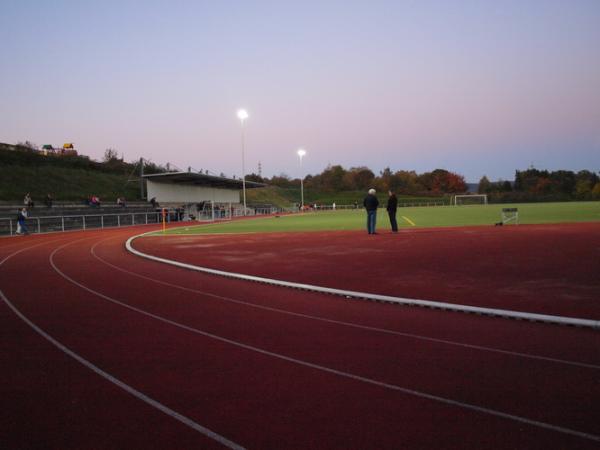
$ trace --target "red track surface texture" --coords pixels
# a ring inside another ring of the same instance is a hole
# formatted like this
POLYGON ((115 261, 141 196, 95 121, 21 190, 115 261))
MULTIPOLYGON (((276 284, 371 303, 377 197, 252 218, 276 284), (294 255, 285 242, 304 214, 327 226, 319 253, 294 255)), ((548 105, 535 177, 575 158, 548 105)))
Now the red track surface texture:
MULTIPOLYGON (((600 441, 600 335, 597 331, 358 301, 216 277, 140 259, 126 252, 122 243, 139 229, 27 237, 0 240, 0 363, 1 409, 0 448, 218 448, 229 447, 267 448, 550 449, 598 448, 600 441)), ((357 235, 327 235, 320 282, 340 282, 344 288, 356 288, 393 286, 385 267, 394 266, 394 277, 406 277, 410 262, 420 273, 427 262, 439 286, 447 280, 469 287, 480 274, 459 282, 459 274, 469 274, 478 253, 447 276, 440 260, 458 260, 459 243, 440 232, 419 232, 393 236, 405 240, 401 257, 387 262, 380 249, 393 246, 387 236, 372 236, 389 244, 363 247, 360 258, 343 256, 346 276, 366 261, 357 278, 378 281, 360 285, 358 280, 330 275, 334 243, 351 242, 357 253, 367 238, 357 235), (430 253, 420 262, 410 244, 425 239, 433 244, 437 235, 437 259, 430 253), (370 259, 372 250, 379 255, 376 265, 370 259)), ((262 267, 264 255, 243 237, 231 237, 243 257, 253 257, 254 265, 236 263, 235 245, 230 248, 229 263, 223 258, 221 237, 194 239, 196 254, 215 255, 212 266, 221 269, 245 267, 272 278, 292 272, 284 264, 262 267)), ((580 271, 567 272, 562 284, 574 287, 574 295, 588 316, 597 318, 592 296, 582 285, 597 293, 598 287, 583 264, 580 271)), ((524 236, 511 234, 502 242, 485 233, 473 240, 483 250, 488 239, 498 247, 491 264, 499 273, 510 272, 501 250, 511 251, 510 241, 528 242, 524 236)), ((283 242, 275 236, 263 237, 271 253, 299 254, 299 269, 313 280, 317 271, 299 251, 294 253, 293 237, 286 235, 283 242)), ((569 250, 591 259, 598 248, 598 228, 574 227, 569 243, 576 242, 578 233, 596 233, 587 248, 569 250)), ((425 298, 437 291, 433 299, 454 300, 419 276, 426 291, 417 291, 417 281, 401 295, 425 298)), ((143 239, 139 244, 172 254, 160 239, 143 239)), ((502 299, 494 293, 500 284, 500 275, 486 292, 492 303, 502 299)), ((517 300, 527 301, 521 289, 533 272, 522 276, 517 300)), ((558 293, 552 302, 540 302, 541 306, 565 303, 565 297, 558 293)), ((314 255, 314 236, 301 236, 314 255)), ((178 256, 192 258, 179 247, 178 256)), ((476 230, 456 232, 477 235, 476 230)))
POLYGON ((151 237, 135 240, 135 248, 153 255, 210 268, 308 284, 394 296, 555 315, 600 319, 600 222, 584 224, 424 229, 407 230, 398 234, 385 234, 370 236, 362 232, 264 234, 191 236, 177 237, 151 237))

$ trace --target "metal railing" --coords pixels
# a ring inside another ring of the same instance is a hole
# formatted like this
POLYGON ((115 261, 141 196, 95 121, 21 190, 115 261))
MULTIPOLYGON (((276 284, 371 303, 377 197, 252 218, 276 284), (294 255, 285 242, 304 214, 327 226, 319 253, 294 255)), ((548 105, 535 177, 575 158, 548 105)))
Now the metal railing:
POLYGON ((206 202, 202 210, 197 210, 197 219, 201 221, 230 220, 234 218, 248 216, 256 216, 276 214, 287 211, 285 209, 269 206, 247 206, 244 212, 243 205, 228 203, 212 203, 206 202))
MULTIPOLYGON (((26 223, 29 233, 37 233, 60 232, 121 227, 157 223, 162 223, 162 210, 157 211, 133 213, 96 214, 51 216, 28 217, 26 223)), ((231 219, 231 213, 235 217, 243 216, 243 210, 233 209, 213 211, 205 217, 201 215, 195 219, 199 221, 207 221, 221 220, 225 218, 231 219), (221 213, 227 211, 227 217, 221 213)), ((18 219, 5 217, 0 219, 0 236, 11 236, 16 234, 18 219)), ((250 216, 274 214, 283 210, 276 208, 247 208, 246 215, 250 216)), ((183 210, 170 210, 166 211, 165 219, 167 223, 185 220, 183 210)))
MULTIPOLYGON (((28 217, 26 223, 29 233, 63 232, 68 231, 109 228, 158 223, 162 221, 161 212, 154 212, 111 214, 69 215, 57 216, 28 217)), ((17 218, 0 218, 0 235, 12 235, 16 234, 17 228, 17 218)), ((177 220, 173 214, 167 214, 166 221, 177 220)))
MULTIPOLYGON (((305 204, 305 209, 313 211, 321 211, 344 210, 363 210, 363 204, 346 204, 333 206, 333 204, 317 204, 316 208, 310 204, 305 204)), ((398 202, 398 207, 422 207, 445 206, 449 206, 449 202, 441 200, 434 201, 424 201, 402 202, 398 202)), ((385 208, 385 202, 382 206, 380 203, 380 208, 385 208)), ((295 207, 294 210, 298 211, 299 207, 295 207)))

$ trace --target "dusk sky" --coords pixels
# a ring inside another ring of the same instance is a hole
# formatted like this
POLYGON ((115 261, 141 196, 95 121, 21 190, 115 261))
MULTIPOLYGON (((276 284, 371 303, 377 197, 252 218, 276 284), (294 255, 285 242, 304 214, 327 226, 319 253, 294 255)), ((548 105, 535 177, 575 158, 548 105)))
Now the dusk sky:
POLYGON ((246 107, 250 116, 246 123, 246 173, 256 172, 260 160, 263 176, 318 174, 330 163, 349 167, 366 166, 378 173, 381 169, 428 171, 441 167, 464 175, 468 182, 476 182, 485 174, 491 179, 513 179, 515 169, 537 168, 600 171, 600 0, 434 1, 174 1, 54 1, 2 0, 0 11, 0 142, 31 141, 38 145, 74 142, 79 152, 100 161, 106 148, 114 148, 129 162, 142 156, 160 164, 171 163, 182 169, 208 169, 215 174, 241 175, 241 129, 235 110, 246 107), (307 149, 301 170, 296 149, 307 149))

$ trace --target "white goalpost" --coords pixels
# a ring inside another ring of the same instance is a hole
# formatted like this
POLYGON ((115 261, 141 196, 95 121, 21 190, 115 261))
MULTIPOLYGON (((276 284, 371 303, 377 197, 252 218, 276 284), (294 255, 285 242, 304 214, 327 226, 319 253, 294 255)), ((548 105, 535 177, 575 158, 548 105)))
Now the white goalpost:
POLYGON ((487 194, 466 194, 462 195, 454 195, 454 206, 465 205, 487 205, 488 203, 487 194))

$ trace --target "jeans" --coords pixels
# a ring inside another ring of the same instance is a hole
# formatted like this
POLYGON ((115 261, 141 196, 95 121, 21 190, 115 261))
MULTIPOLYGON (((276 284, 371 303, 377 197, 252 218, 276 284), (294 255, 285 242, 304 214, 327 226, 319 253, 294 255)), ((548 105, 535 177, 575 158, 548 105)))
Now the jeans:
POLYGON ((28 234, 28 229, 26 224, 25 221, 23 221, 19 220, 18 222, 17 233, 20 234, 28 234))
POLYGON ((376 222, 377 214, 377 210, 367 210, 367 224, 368 234, 375 234, 376 222))
POLYGON ((396 211, 388 211, 388 213, 390 221, 392 231, 396 232, 398 231, 398 227, 396 217, 396 211))

